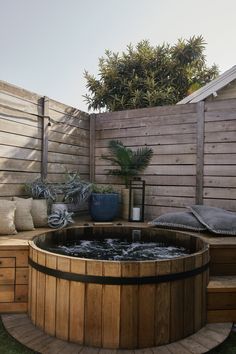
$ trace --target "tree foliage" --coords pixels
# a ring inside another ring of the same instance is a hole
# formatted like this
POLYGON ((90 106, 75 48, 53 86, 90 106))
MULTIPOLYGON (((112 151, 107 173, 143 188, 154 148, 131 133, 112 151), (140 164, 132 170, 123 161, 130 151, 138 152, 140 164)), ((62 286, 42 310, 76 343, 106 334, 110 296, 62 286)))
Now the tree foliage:
POLYGON ((86 85, 89 93, 84 96, 89 109, 99 110, 104 109, 110 111, 157 106, 161 105, 174 104, 195 90, 206 84, 218 75, 218 69, 215 64, 210 67, 207 66, 204 52, 206 44, 202 36, 194 36, 188 40, 179 39, 176 44, 172 46, 167 43, 154 47, 146 40, 139 42, 135 47, 131 44, 127 46, 127 51, 121 54, 112 52, 108 50, 105 51, 105 56, 100 58, 98 66, 99 79, 85 71, 86 85))

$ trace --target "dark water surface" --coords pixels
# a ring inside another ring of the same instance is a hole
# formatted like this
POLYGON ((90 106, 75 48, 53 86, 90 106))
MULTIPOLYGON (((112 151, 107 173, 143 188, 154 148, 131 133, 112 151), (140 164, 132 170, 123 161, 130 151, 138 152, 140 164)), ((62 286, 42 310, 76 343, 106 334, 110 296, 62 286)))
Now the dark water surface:
POLYGON ((159 242, 152 242, 138 241, 132 242, 125 240, 107 238, 102 240, 84 240, 68 241, 63 244, 59 244, 55 246, 48 247, 47 250, 51 252, 76 257, 92 259, 104 260, 127 261, 152 260, 159 259, 169 259, 187 255, 191 252, 186 248, 159 242))

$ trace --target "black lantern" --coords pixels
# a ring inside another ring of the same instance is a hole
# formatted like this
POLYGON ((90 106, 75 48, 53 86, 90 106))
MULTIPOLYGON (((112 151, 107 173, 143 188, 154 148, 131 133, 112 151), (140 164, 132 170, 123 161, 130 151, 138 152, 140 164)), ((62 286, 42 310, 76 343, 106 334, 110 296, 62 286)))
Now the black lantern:
POLYGON ((137 177, 129 181, 129 221, 134 222, 144 222, 144 213, 145 193, 145 181, 140 178, 137 177))

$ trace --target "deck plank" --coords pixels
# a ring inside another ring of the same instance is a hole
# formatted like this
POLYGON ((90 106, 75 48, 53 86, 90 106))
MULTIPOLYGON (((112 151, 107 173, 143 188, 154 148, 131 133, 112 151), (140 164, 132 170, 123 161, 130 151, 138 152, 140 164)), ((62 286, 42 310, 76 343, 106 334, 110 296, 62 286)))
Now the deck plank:
POLYGON ((103 349, 87 347, 72 343, 67 342, 48 335, 34 326, 26 314, 15 314, 9 315, 1 315, 4 326, 13 337, 24 345, 35 351, 45 354, 115 354, 201 354, 206 353, 224 341, 228 336, 232 327, 232 323, 216 323, 208 324, 196 333, 186 338, 174 343, 157 347, 135 350, 123 350, 103 349))

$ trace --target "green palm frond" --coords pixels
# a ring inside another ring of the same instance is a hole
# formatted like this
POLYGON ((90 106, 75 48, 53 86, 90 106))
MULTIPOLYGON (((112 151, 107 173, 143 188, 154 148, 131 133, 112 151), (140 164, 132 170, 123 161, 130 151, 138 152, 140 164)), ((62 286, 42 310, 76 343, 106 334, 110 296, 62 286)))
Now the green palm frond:
POLYGON ((135 151, 125 146, 121 141, 117 140, 110 140, 108 148, 111 156, 107 156, 103 155, 102 158, 103 159, 110 161, 119 168, 113 169, 109 169, 107 173, 110 175, 120 176, 124 178, 126 187, 130 178, 138 175, 138 173, 142 171, 147 167, 150 162, 153 155, 153 149, 145 147, 139 148, 135 151))
POLYGON ((136 150, 133 154, 133 161, 135 169, 139 170, 137 171, 142 171, 146 168, 147 168, 150 162, 153 155, 153 150, 150 148, 144 147, 136 150))

